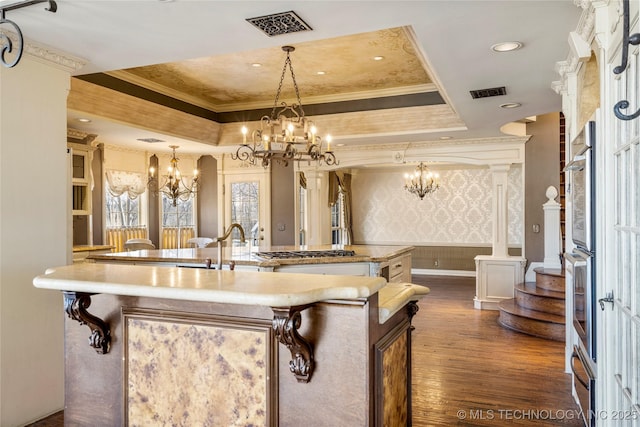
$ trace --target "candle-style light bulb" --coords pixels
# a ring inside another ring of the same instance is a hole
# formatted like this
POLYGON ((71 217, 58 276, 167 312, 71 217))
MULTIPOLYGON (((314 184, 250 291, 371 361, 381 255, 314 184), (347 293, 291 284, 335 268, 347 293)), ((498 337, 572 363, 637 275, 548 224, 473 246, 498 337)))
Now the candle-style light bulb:
POLYGON ((242 125, 241 132, 243 136, 243 144, 246 144, 246 138, 248 131, 247 127, 242 125))
POLYGON ((316 125, 312 125, 310 129, 311 137, 311 144, 315 144, 316 142, 316 134, 317 130, 315 126, 316 125))
POLYGON ((331 143, 332 139, 331 135, 328 134, 326 137, 327 141, 327 152, 331 152, 331 143))
POLYGON ((288 135, 290 141, 293 141, 294 139, 294 127, 293 123, 290 122, 287 127, 288 135))
POLYGON ((152 166, 153 167, 149 167, 149 174, 152 176, 150 177, 154 177, 155 172, 155 168, 152 166))

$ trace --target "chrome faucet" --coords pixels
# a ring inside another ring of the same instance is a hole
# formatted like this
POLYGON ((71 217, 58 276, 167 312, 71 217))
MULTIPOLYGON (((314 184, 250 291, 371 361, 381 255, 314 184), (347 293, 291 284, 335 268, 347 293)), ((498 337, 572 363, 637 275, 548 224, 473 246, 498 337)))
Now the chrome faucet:
POLYGON ((239 223, 232 223, 227 230, 223 236, 216 238, 217 245, 218 269, 221 270, 222 268, 222 249, 223 241, 229 238, 233 229, 236 228, 239 230, 241 241, 241 243, 246 243, 244 230, 239 223))

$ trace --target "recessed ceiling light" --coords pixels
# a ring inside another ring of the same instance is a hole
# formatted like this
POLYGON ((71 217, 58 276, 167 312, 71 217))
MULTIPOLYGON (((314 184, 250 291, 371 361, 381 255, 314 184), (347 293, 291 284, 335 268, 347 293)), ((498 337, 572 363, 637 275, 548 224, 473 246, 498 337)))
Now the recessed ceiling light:
POLYGON ((373 60, 378 61, 380 61, 384 59, 384 56, 375 56, 374 55, 373 60))
POLYGON ((258 68, 262 66, 262 64, 260 63, 252 63, 252 65, 251 63, 252 67, 258 68))
POLYGON ((336 146, 338 147, 342 147, 346 145, 343 143, 337 143, 336 146))
POLYGON ((326 74, 325 71, 317 71, 316 74, 319 75, 324 75, 326 74))
POLYGON ((452 138, 451 136, 442 136, 438 139, 443 140, 448 140, 452 138))
POLYGON ((87 118, 84 118, 80 117, 82 118, 77 118, 76 120, 83 123, 90 123, 91 121, 91 120, 87 118))
POLYGON ((501 108, 509 109, 512 108, 517 108, 521 106, 522 104, 520 103, 513 102, 509 103, 505 103, 500 105, 501 108))
POLYGON ((491 46, 491 49, 496 52, 506 52, 515 50, 519 49, 524 45, 520 42, 516 41, 511 41, 507 42, 503 42, 495 44, 491 46))

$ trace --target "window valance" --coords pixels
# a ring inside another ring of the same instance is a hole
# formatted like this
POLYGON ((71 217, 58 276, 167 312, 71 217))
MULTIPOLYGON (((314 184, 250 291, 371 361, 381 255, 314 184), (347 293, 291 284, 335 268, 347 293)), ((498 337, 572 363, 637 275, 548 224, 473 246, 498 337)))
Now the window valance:
POLYGON ((138 172, 133 172, 113 170, 106 170, 107 187, 110 194, 114 197, 118 197, 126 193, 130 199, 135 199, 141 195, 146 189, 146 175, 138 172))

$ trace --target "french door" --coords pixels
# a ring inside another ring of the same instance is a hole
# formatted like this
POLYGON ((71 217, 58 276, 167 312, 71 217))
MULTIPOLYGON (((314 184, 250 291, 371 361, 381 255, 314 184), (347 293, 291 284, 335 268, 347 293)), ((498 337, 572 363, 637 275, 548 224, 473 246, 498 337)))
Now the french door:
MULTIPOLYGON (((595 389, 602 392, 602 396, 595 396, 601 407, 596 407, 596 425, 627 426, 640 426, 640 143, 640 119, 622 120, 613 116, 613 105, 622 100, 629 100, 630 106, 624 114, 631 114, 638 109, 640 100, 639 62, 637 49, 629 49, 629 66, 624 73, 614 77, 611 69, 620 63, 620 53, 616 54, 616 59, 606 66, 609 98, 604 100, 603 120, 606 124, 605 132, 600 135, 602 163, 597 166, 596 178, 600 185, 598 197, 606 203, 596 210, 602 214, 598 222, 601 231, 597 235, 600 243, 596 247, 596 263, 599 298, 601 302, 600 316, 597 368, 600 383, 595 389)), ((636 18, 640 2, 633 0, 636 18)), ((637 20, 633 19, 636 24, 630 33, 638 32, 637 20)))
MULTIPOLYGON (((225 175, 224 190, 225 209, 224 231, 233 223, 237 223, 241 225, 245 233, 245 237, 252 247, 269 248, 271 239, 269 207, 268 202, 270 200, 269 175, 268 171, 255 173, 247 172, 229 173, 225 175)), ((236 243, 239 239, 239 233, 237 229, 232 232, 231 239, 236 243)))

